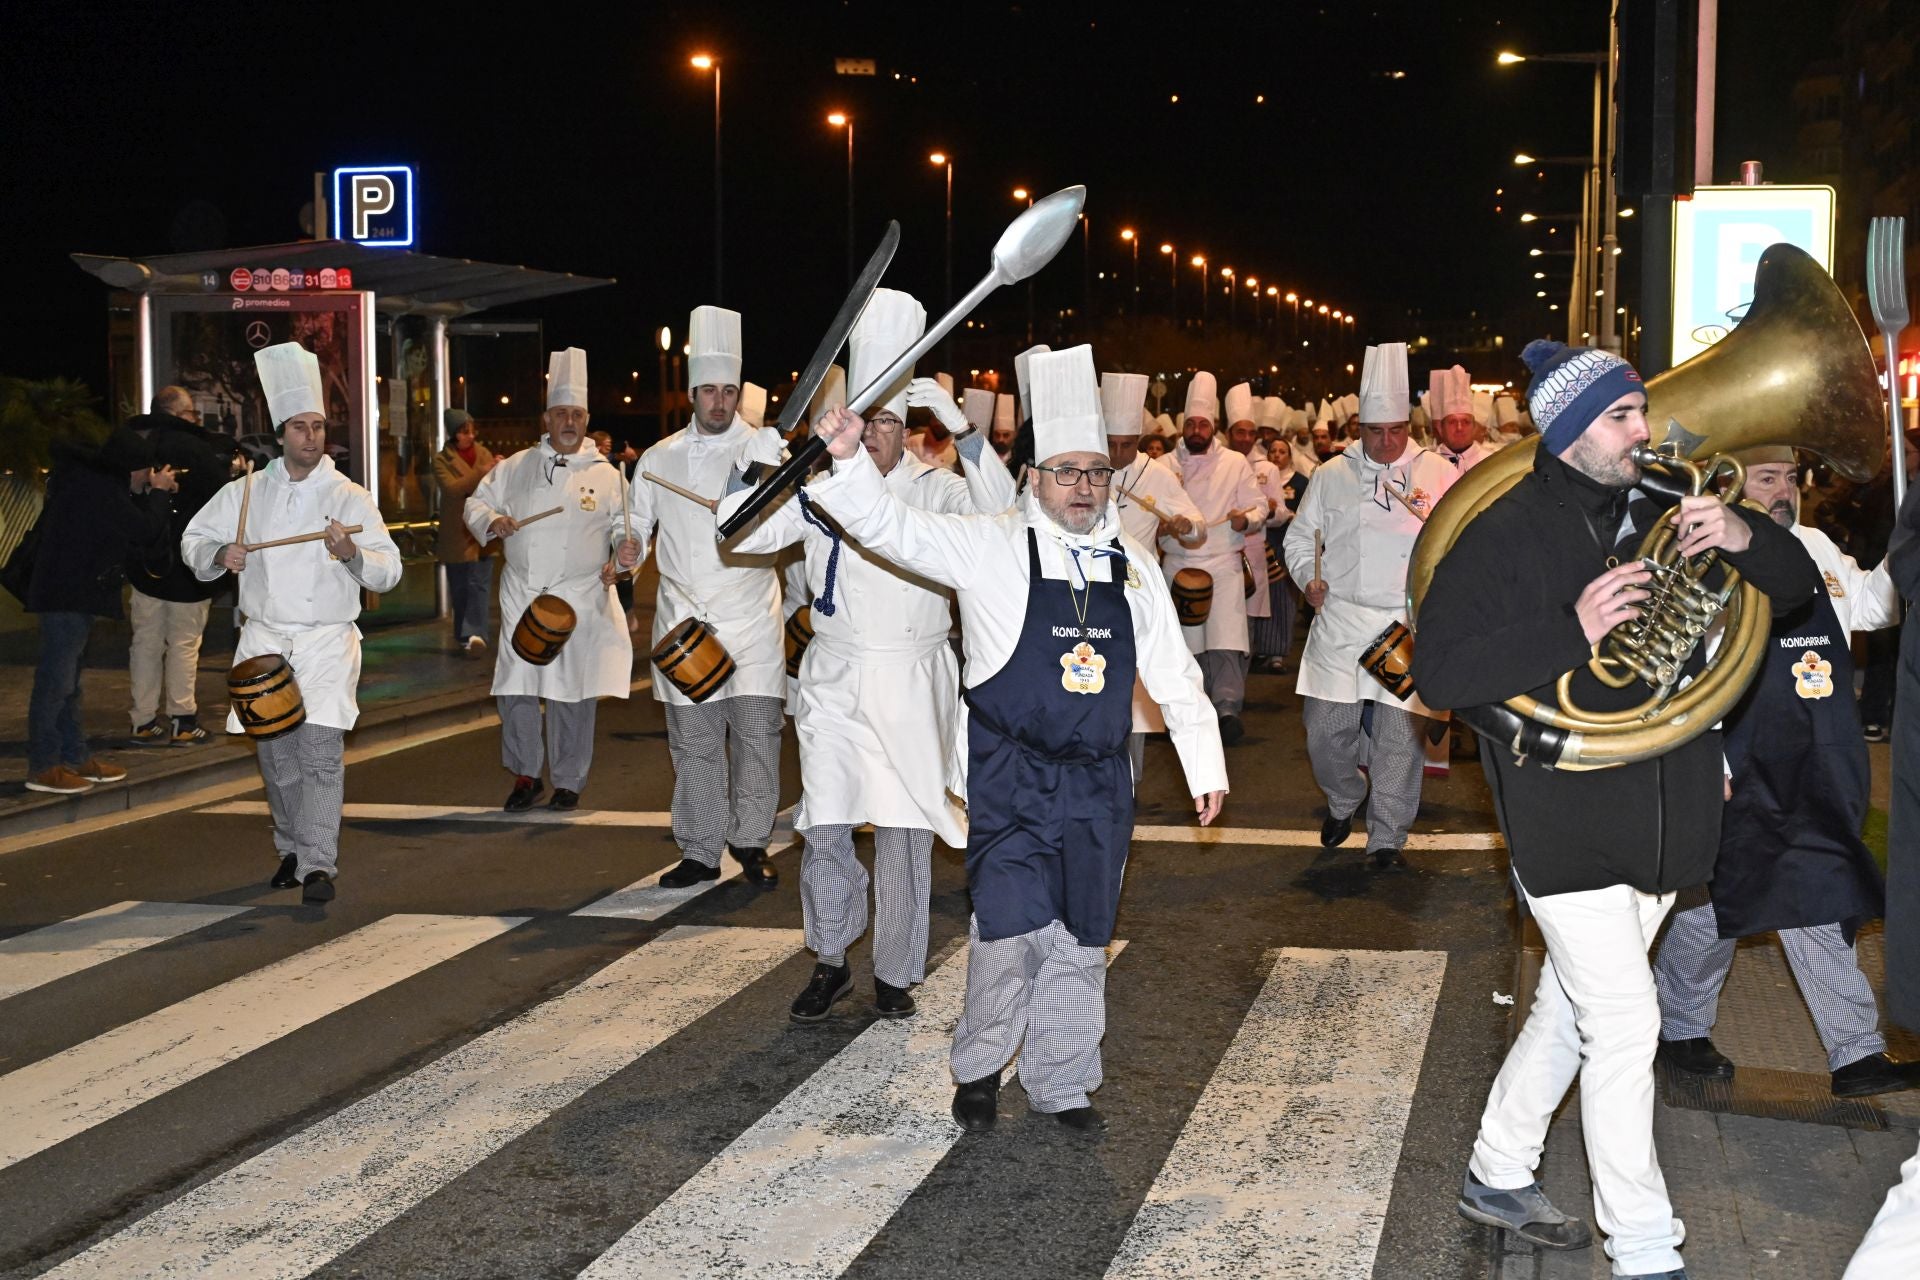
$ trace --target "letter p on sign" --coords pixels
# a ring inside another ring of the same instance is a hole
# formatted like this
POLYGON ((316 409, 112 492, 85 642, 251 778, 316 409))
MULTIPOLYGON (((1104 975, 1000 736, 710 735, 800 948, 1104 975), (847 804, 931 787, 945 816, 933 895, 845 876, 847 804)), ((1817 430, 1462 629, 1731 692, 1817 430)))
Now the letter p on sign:
POLYGON ((372 238, 371 226, 374 216, 391 212, 395 202, 395 190, 392 178, 382 174, 364 174, 353 177, 351 211, 353 239, 364 240, 372 238))
POLYGON ((413 172, 407 165, 344 167, 333 171, 333 207, 332 226, 334 239, 348 240, 369 247, 407 248, 413 244, 413 172))

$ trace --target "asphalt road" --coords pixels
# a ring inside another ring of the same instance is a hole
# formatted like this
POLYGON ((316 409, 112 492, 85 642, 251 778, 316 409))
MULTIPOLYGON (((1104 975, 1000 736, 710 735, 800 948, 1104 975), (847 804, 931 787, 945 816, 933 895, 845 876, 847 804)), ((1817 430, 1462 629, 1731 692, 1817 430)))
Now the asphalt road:
MULTIPOLYGON (((1171 748, 1152 742, 1108 989, 1104 1138, 1090 1139, 1032 1115, 1010 1080, 995 1132, 964 1139, 946 1117, 945 1047, 961 988, 967 908, 960 854, 936 848, 930 972, 919 1017, 897 1024, 874 1018, 865 945, 854 953, 858 988, 824 1025, 794 1026, 785 1011, 811 970, 800 936, 797 846, 778 854, 782 885, 766 893, 732 880, 682 900, 640 884, 677 860, 665 819, 672 784, 662 714, 648 695, 602 705, 596 767, 573 820, 504 821, 492 813, 509 789, 491 729, 453 736, 351 766, 343 836, 338 900, 321 910, 265 885, 275 863, 260 792, 0 856, 0 1270, 12 1275, 645 1276, 1484 1276, 1490 1242, 1453 1213, 1460 1172, 1511 1013, 1490 998, 1513 985, 1513 927, 1485 789, 1471 761, 1429 787, 1408 870, 1375 876, 1361 867, 1362 835, 1332 854, 1316 847, 1321 802, 1307 769, 1291 679, 1257 675, 1220 838, 1197 839, 1171 748)), ((789 736, 782 803, 799 792, 789 736)))

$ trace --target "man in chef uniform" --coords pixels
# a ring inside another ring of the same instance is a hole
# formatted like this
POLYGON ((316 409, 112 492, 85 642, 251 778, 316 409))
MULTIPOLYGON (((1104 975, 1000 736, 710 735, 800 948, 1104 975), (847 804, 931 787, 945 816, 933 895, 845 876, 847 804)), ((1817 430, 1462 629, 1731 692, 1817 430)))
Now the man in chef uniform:
MULTIPOLYGON (((325 395, 318 358, 292 341, 255 351, 255 362, 283 453, 257 475, 229 482, 198 512, 182 535, 181 557, 200 581, 211 582, 230 571, 238 576, 238 606, 245 619, 234 653, 235 663, 273 652, 284 656, 300 689, 306 720, 290 733, 255 743, 268 798, 280 864, 270 883, 274 888, 302 887, 304 902, 334 899, 339 830, 344 796, 343 736, 357 721, 361 591, 390 592, 401 580, 401 558, 370 494, 338 471, 326 452, 325 395), (239 543, 261 543, 325 530, 324 539, 249 552, 239 543)), ((229 715, 228 732, 242 732, 237 711, 229 715)))
MULTIPOLYGON (((731 676, 702 702, 695 703, 664 677, 652 680, 653 696, 664 704, 675 779, 672 807, 673 832, 683 859, 658 882, 676 888, 719 878, 723 852, 730 851, 749 882, 771 888, 779 877, 765 854, 777 807, 779 748, 785 690, 785 661, 779 576, 773 556, 744 554, 716 542, 717 518, 710 508, 648 482, 639 482, 628 493, 637 538, 658 526, 654 547, 660 576, 651 644, 691 616, 705 620, 736 666, 731 676)), ((737 415, 742 349, 739 313, 704 305, 690 319, 689 395, 693 409, 691 424, 649 447, 637 468, 710 499, 720 497, 737 464, 778 465, 785 445, 777 430, 752 427, 737 415)))
MULTIPOLYGON (((810 979, 789 1010, 795 1022, 819 1022, 854 986, 846 952, 867 929, 868 875, 854 854, 853 829, 870 822, 875 830, 873 967, 876 1010, 884 1017, 906 1017, 916 1010, 909 988, 925 979, 933 837, 958 850, 966 846, 966 815, 947 781, 958 776, 959 669, 950 643, 951 593, 871 553, 814 510, 803 488, 739 538, 735 550, 757 554, 802 544, 814 634, 802 659, 795 717, 804 790, 793 821, 804 842, 800 887, 807 944, 818 959, 810 979)), ((931 379, 914 379, 910 369, 871 407, 863 444, 893 496, 920 510, 998 514, 1014 504, 1013 481, 978 429, 970 429, 949 394, 931 379), (913 457, 905 448, 904 420, 910 404, 928 408, 951 434, 967 478, 913 457)), ((926 323, 923 306, 904 292, 876 289, 850 336, 852 382, 864 388, 920 337, 926 323)), ((722 518, 744 502, 751 487, 736 472, 722 518)))
POLYGON ((1242 550, 1253 591, 1245 598, 1249 628, 1249 670, 1265 670, 1279 649, 1272 634, 1272 607, 1265 562, 1267 526, 1278 519, 1282 523, 1292 515, 1280 516, 1285 504, 1277 479, 1278 471, 1268 459, 1261 441, 1260 420, 1264 412, 1262 399, 1252 395, 1250 384, 1241 383, 1229 388, 1226 397, 1227 445, 1247 459, 1256 486, 1266 504, 1264 521, 1250 529, 1242 550))
POLYGON ((1014 396, 1006 393, 996 393, 993 398, 993 416, 990 437, 990 443, 1004 465, 1010 462, 1013 445, 1018 431, 1016 404, 1014 396))
POLYGON ((1415 697, 1398 700, 1359 666, 1363 651, 1392 621, 1406 622, 1405 586, 1408 560, 1423 520, 1459 473, 1452 464, 1410 441, 1406 345, 1395 343, 1366 348, 1359 409, 1360 437, 1317 470, 1284 541, 1287 568, 1316 612, 1296 678, 1314 777, 1327 799, 1329 815, 1320 831, 1323 847, 1338 847, 1351 833, 1353 814, 1367 801, 1369 861, 1379 870, 1398 866, 1406 836, 1419 808, 1423 761, 1421 729, 1429 710, 1415 697), (1315 574, 1315 535, 1325 544, 1319 575, 1315 574))
POLYGON ((1216 379, 1210 372, 1195 372, 1188 386, 1182 441, 1162 462, 1176 474, 1209 529, 1205 542, 1190 548, 1174 538, 1162 537, 1163 566, 1169 579, 1182 568, 1194 567, 1209 572, 1213 582, 1212 604, 1204 625, 1184 628, 1189 648, 1198 658, 1209 697, 1219 717, 1222 741, 1231 746, 1245 733, 1241 722, 1249 657, 1248 600, 1244 587, 1242 554, 1247 530, 1260 530, 1268 511, 1247 458, 1231 449, 1216 431, 1220 416, 1216 379))
MULTIPOLYGON (((1143 409, 1149 381, 1145 374, 1102 373, 1099 392, 1109 458, 1116 469, 1110 492, 1124 533, 1147 550, 1157 564, 1159 542, 1163 532, 1188 547, 1198 547, 1208 535, 1199 511, 1169 467, 1139 450, 1144 434, 1152 424, 1143 409)), ((1139 679, 1135 682, 1129 753, 1136 782, 1143 771, 1146 735, 1167 731, 1162 713, 1139 679)))
POLYGON ((810 486, 813 500, 865 547, 956 591, 963 620, 968 713, 968 880, 973 906, 965 1006, 953 1034, 954 1116, 971 1133, 995 1123, 1001 1072, 1015 1054, 1030 1108, 1084 1132, 1106 1127, 1088 1096, 1101 1082, 1105 965, 1132 826, 1132 790, 1126 750, 1135 673, 1161 703, 1203 825, 1217 816, 1227 782, 1216 726, 1192 658, 1181 641, 1170 596, 1150 568, 1148 550, 1124 536, 1110 498, 1112 481, 1091 350, 1084 346, 1031 358, 1036 463, 1019 505, 997 516, 940 515, 915 509, 896 498, 860 443, 861 421, 844 411, 816 425, 834 456, 833 475, 810 486))
POLYGON ((632 647, 614 589, 610 553, 618 553, 620 568, 638 563, 639 543, 625 543, 621 503, 626 479, 589 438, 586 353, 577 347, 551 353, 541 441, 496 465, 465 503, 463 519, 477 541, 502 541, 506 566, 500 578, 501 629, 493 688, 501 719, 503 764, 516 779, 504 807, 510 811, 528 810, 543 790, 543 766, 551 773, 550 810, 574 810, 591 767, 598 698, 627 698, 631 681, 632 647), (516 653, 507 639, 536 596, 556 595, 574 609, 575 627, 557 656, 545 666, 529 664, 516 653), (559 513, 528 521, 558 507, 559 513))
POLYGON ((1434 452, 1464 473, 1493 453, 1494 449, 1479 441, 1483 426, 1475 416, 1474 396, 1467 371, 1457 364, 1448 369, 1436 369, 1431 372, 1428 400, 1433 421, 1434 452))

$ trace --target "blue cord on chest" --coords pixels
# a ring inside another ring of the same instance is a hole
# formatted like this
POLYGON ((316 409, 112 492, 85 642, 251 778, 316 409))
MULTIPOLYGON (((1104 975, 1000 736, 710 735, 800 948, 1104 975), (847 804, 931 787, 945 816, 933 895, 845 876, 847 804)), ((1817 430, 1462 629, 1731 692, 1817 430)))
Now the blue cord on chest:
POLYGON ((803 517, 827 536, 831 544, 826 568, 824 589, 821 595, 813 601, 812 608, 823 616, 832 617, 838 608, 833 601, 837 572, 837 567, 842 545, 841 536, 835 528, 814 512, 812 505, 803 488, 799 488, 797 493, 803 517))

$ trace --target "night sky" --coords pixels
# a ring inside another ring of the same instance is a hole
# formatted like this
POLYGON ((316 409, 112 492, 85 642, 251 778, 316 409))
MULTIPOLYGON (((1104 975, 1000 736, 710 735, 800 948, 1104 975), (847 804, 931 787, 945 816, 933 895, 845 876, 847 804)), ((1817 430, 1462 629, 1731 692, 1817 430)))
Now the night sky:
MULTIPOLYGON (((599 370, 649 367, 651 334, 712 297, 712 83, 687 57, 706 49, 724 60, 725 304, 744 311, 748 377, 770 382, 803 363, 843 292, 846 256, 845 136, 823 120, 836 107, 856 117, 857 232, 863 257, 888 216, 902 222, 904 241, 886 281, 941 311, 943 183, 927 152, 954 155, 956 293, 986 273, 988 247, 1018 210, 1010 190, 1088 186, 1094 269, 1131 277, 1121 226, 1138 227, 1146 308, 1166 308, 1165 242, 1357 312, 1367 340, 1405 339, 1408 308, 1441 322, 1476 311, 1535 336, 1557 327, 1533 294, 1525 247, 1541 239, 1495 210, 1494 188, 1515 183, 1512 153, 1585 154, 1591 81, 1583 67, 1494 67, 1498 48, 1579 51, 1605 47, 1605 2, 1213 5, 824 3, 631 5, 593 18, 564 16, 573 6, 15 3, 0 48, 7 183, 0 210, 8 289, 0 373, 105 382, 104 288, 69 264, 70 251, 129 254, 295 240, 314 171, 345 163, 404 162, 417 166, 420 251, 619 278, 618 286, 519 309, 545 319, 550 345, 585 345, 599 370), (874 58, 877 78, 836 77, 834 57, 874 58)), ((1825 0, 1739 0, 1722 6, 1720 170, 1750 155, 1790 179, 1789 88, 1804 62, 1829 51, 1833 5, 1825 0)), ((1079 302, 1083 253, 1077 236, 1039 279, 1041 307, 1079 302)), ((1576 208, 1575 170, 1566 169, 1527 202, 1576 208)), ((1025 306, 1015 289, 982 314, 1011 321, 1025 306)), ((1183 311, 1198 305, 1194 270, 1182 265, 1183 311)), ((1023 335, 1007 323, 1009 357, 1023 335)))

